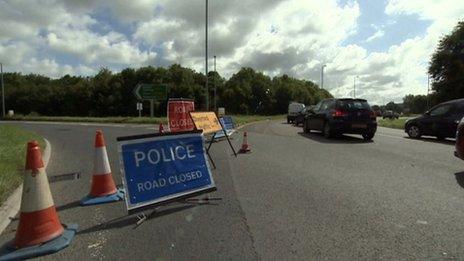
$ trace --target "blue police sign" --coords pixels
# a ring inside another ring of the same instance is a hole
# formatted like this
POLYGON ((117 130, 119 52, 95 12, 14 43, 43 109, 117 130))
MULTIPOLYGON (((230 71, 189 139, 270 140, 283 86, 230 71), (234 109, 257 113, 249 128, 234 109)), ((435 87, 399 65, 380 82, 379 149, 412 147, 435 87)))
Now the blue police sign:
MULTIPOLYGON (((223 116, 219 118, 219 119, 222 125, 222 126, 229 137, 235 130, 235 126, 233 120, 231 116, 223 116)), ((215 138, 221 138, 226 136, 222 130, 217 132, 216 133, 215 138)))
POLYGON ((224 127, 228 132, 230 131, 234 131, 235 127, 233 120, 231 116, 223 116, 222 118, 222 122, 224 127))
POLYGON ((198 132, 192 132, 188 133, 167 135, 151 135, 127 137, 118 137, 119 145, 121 171, 123 175, 123 180, 126 191, 126 201, 127 209, 130 210, 149 205, 171 200, 193 194, 215 190, 215 186, 205 152, 203 135, 198 132))

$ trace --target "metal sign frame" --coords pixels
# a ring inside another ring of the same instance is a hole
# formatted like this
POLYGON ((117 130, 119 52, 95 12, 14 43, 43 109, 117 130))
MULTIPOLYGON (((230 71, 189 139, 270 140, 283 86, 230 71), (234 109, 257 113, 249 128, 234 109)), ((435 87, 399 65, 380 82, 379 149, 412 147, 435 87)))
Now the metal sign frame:
MULTIPOLYGON (((210 177, 211 183, 210 185, 185 192, 181 192, 149 201, 134 204, 130 204, 129 195, 128 190, 126 191, 125 196, 126 208, 130 214, 131 213, 142 211, 148 208, 150 208, 193 197, 206 193, 212 192, 217 190, 212 174, 210 164, 207 158, 205 147, 203 145, 203 155, 207 170, 210 177)), ((117 137, 118 145, 119 163, 123 186, 128 189, 128 184, 126 184, 126 172, 125 174, 123 155, 122 146, 128 144, 140 143, 148 141, 152 141, 157 138, 165 140, 182 138, 191 136, 191 134, 200 134, 204 141, 204 137, 200 131, 195 130, 193 131, 181 132, 165 134, 158 134, 160 133, 129 136, 121 137, 117 137)))
MULTIPOLYGON (((210 160, 212 164, 214 169, 216 169, 216 166, 209 152, 212 145, 215 140, 215 135, 216 137, 217 132, 213 132, 213 134, 209 142, 209 144, 207 148, 206 149, 206 153, 210 160)), ((221 121, 218 120, 219 124, 220 124, 221 130, 218 130, 223 132, 227 140, 229 145, 233 152, 236 158, 237 156, 237 154, 233 146, 221 121)), ((190 117, 194 123, 195 128, 198 130, 194 120, 191 113, 193 112, 191 112, 189 113, 190 117)), ((201 130, 199 131, 203 132, 203 130, 201 130)))

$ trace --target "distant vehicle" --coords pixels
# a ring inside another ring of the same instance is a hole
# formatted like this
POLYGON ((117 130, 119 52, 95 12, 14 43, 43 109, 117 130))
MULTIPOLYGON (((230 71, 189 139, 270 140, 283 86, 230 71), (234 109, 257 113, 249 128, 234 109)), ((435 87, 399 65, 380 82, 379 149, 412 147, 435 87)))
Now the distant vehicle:
POLYGON ((464 160, 464 118, 462 118, 459 123, 457 127, 456 138, 455 149, 455 153, 454 151, 455 156, 464 160))
POLYGON ((302 111, 301 110, 295 118, 293 122, 296 126, 300 126, 298 125, 303 124, 305 115, 307 114, 310 109, 314 107, 315 106, 309 106, 305 107, 302 111))
POLYGON ((364 140, 372 140, 377 129, 376 115, 366 100, 362 99, 355 99, 347 98, 345 99, 326 99, 317 104, 306 116, 304 120, 303 129, 305 133, 310 133, 311 130, 323 131, 322 132, 327 139, 328 138, 346 133, 349 134, 361 134, 364 140))
POLYGON ((287 122, 288 123, 292 123, 300 112, 305 108, 305 105, 301 103, 291 102, 288 107, 287 122))
POLYGON ((387 110, 383 113, 382 118, 384 119, 388 118, 389 119, 397 119, 399 118, 399 114, 395 112, 394 112, 391 110, 387 110))
POLYGON ((452 138, 456 137, 457 126, 459 122, 464 115, 464 99, 457 99, 437 105, 419 117, 407 120, 405 124, 405 132, 412 138, 419 138, 422 136, 434 136, 441 140, 447 138, 452 138))

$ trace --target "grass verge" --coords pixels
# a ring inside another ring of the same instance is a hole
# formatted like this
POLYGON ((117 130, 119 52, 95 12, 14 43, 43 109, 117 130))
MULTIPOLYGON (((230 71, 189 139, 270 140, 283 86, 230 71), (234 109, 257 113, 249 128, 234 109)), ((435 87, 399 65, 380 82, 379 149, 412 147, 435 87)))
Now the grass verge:
POLYGON ((286 116, 284 115, 273 115, 269 116, 253 115, 232 115, 232 117, 234 121, 234 123, 238 126, 249 123, 259 121, 270 119, 271 120, 275 120, 279 119, 286 120, 286 116))
POLYGON ((4 125, 0 125, 0 203, 3 203, 6 199, 22 182, 25 163, 26 151, 26 145, 28 141, 36 139, 35 140, 39 141, 42 151, 43 151, 45 144, 43 138, 34 133, 27 131, 15 126, 4 125))
POLYGON ((400 118, 398 119, 380 119, 377 121, 379 126, 391 128, 400 129, 404 129, 405 123, 408 118, 400 118))
MULTIPOLYGON (((164 117, 123 117, 84 117, 50 116, 21 116, 16 116, 5 118, 5 120, 32 121, 41 121, 64 122, 83 122, 106 123, 119 123, 142 124, 153 124, 166 123, 168 118, 164 117)), ((257 115, 232 115, 234 121, 237 125, 241 125, 252 122, 257 121, 268 119, 277 119, 286 117, 282 115, 265 116, 257 115)))

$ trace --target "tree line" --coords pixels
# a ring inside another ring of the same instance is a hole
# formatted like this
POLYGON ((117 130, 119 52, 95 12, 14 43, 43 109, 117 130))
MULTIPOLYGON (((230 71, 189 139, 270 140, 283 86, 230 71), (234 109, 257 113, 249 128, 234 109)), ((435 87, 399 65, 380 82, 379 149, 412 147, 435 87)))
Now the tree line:
MULTIPOLYGON (((187 98, 194 99, 196 108, 204 110, 206 106, 206 100, 205 75, 179 65, 175 64, 167 68, 147 66, 136 69, 128 68, 116 74, 103 67, 96 75, 87 77, 65 75, 57 80, 42 75, 32 74, 25 75, 16 72, 4 74, 6 105, 8 109, 14 110, 16 114, 26 115, 31 114, 51 116, 91 116, 95 117, 110 116, 137 116, 136 106, 137 100, 133 93, 135 86, 140 83, 162 83, 168 86, 168 98, 187 98)), ((212 70, 208 75, 209 96, 211 111, 214 104, 214 88, 217 87, 217 107, 225 107, 228 114, 257 114, 266 115, 286 113, 289 102, 294 101, 310 104, 314 104, 324 98, 332 97, 330 93, 320 88, 314 83, 310 81, 297 79, 284 75, 272 78, 250 68, 242 68, 228 80, 212 70)), ((155 112, 157 116, 166 115, 166 101, 157 101, 155 105, 155 112)), ((149 101, 144 101, 144 115, 149 113, 149 101)))
POLYGON ((373 105, 372 108, 373 110, 382 112, 388 110, 390 110, 398 113, 411 114, 421 114, 428 110, 433 106, 439 103, 434 96, 430 95, 413 95, 409 94, 404 97, 402 103, 396 103, 392 101, 389 102, 384 105, 373 105))

